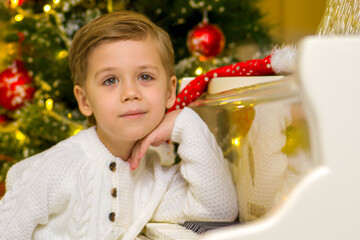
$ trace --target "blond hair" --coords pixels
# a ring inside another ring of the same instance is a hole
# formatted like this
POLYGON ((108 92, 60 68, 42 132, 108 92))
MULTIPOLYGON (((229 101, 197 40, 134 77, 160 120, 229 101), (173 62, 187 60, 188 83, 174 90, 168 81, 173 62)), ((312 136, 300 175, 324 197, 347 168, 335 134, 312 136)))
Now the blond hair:
POLYGON ((71 71, 74 84, 82 86, 84 85, 87 74, 88 57, 91 50, 101 43, 105 41, 132 40, 144 40, 149 37, 153 40, 156 47, 158 49, 161 60, 167 74, 168 78, 175 76, 174 63, 174 52, 171 41, 168 34, 162 29, 156 25, 143 15, 132 11, 118 11, 101 16, 93 20, 77 31, 75 35, 69 51, 69 64, 71 71))

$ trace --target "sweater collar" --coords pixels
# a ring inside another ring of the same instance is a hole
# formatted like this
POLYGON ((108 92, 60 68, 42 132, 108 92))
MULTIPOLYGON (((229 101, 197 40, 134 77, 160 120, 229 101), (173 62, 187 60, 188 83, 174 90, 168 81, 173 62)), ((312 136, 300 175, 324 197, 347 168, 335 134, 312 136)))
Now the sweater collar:
POLYGON ((82 142, 84 146, 88 151, 90 157, 97 161, 102 165, 103 163, 108 164, 112 162, 117 162, 115 163, 125 166, 130 164, 120 158, 113 155, 107 148, 100 139, 98 135, 96 130, 96 126, 91 127, 78 133, 78 134, 83 137, 82 142))

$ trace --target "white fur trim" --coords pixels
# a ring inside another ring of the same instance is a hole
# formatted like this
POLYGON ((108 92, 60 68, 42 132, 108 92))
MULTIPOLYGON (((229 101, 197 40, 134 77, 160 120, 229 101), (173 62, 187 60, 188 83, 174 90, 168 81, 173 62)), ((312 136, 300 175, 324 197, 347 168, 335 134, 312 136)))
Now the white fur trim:
POLYGON ((293 45, 285 45, 281 47, 276 47, 272 50, 271 63, 273 71, 277 74, 290 74, 295 72, 296 47, 293 45))

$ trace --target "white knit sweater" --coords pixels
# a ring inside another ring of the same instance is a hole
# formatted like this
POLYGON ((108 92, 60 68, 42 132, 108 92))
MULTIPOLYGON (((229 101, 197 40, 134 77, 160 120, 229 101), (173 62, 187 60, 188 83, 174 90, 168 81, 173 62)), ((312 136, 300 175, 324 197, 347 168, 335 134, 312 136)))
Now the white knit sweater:
POLYGON ((204 122, 190 108, 185 108, 176 119, 171 137, 172 141, 180 143, 178 151, 182 159, 181 164, 169 167, 160 165, 161 158, 166 158, 166 152, 149 150, 136 171, 130 171, 129 163, 112 155, 99 139, 95 127, 89 128, 43 152, 20 162, 11 168, 7 177, 7 192, 0 203, 0 240, 42 239, 134 239, 148 221, 175 222, 187 220, 205 220, 230 221, 236 218, 238 209, 235 189, 221 150, 204 122))

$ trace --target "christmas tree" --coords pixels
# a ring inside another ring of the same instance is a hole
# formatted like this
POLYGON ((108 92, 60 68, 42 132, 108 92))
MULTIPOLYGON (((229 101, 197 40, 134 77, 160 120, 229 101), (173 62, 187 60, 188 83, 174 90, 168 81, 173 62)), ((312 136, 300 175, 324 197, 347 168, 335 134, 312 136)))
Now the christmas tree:
POLYGON ((207 70, 239 61, 234 55, 235 46, 251 41, 257 43, 264 52, 270 46, 271 40, 268 34, 268 27, 261 22, 262 16, 254 0, 205 0, 191 0, 187 1, 175 0, 162 1, 131 0, 109 0, 105 1, 95 0, 5 0, 0 3, 0 80, 0 196, 8 169, 15 163, 42 151, 87 127, 87 120, 79 113, 72 90, 72 83, 67 59, 68 51, 73 35, 82 25, 103 14, 123 9, 141 12, 168 32, 174 45, 178 78, 195 75, 194 70, 200 66, 207 70), (202 34, 210 34, 214 42, 202 42, 199 46, 191 45, 191 41, 202 34))

